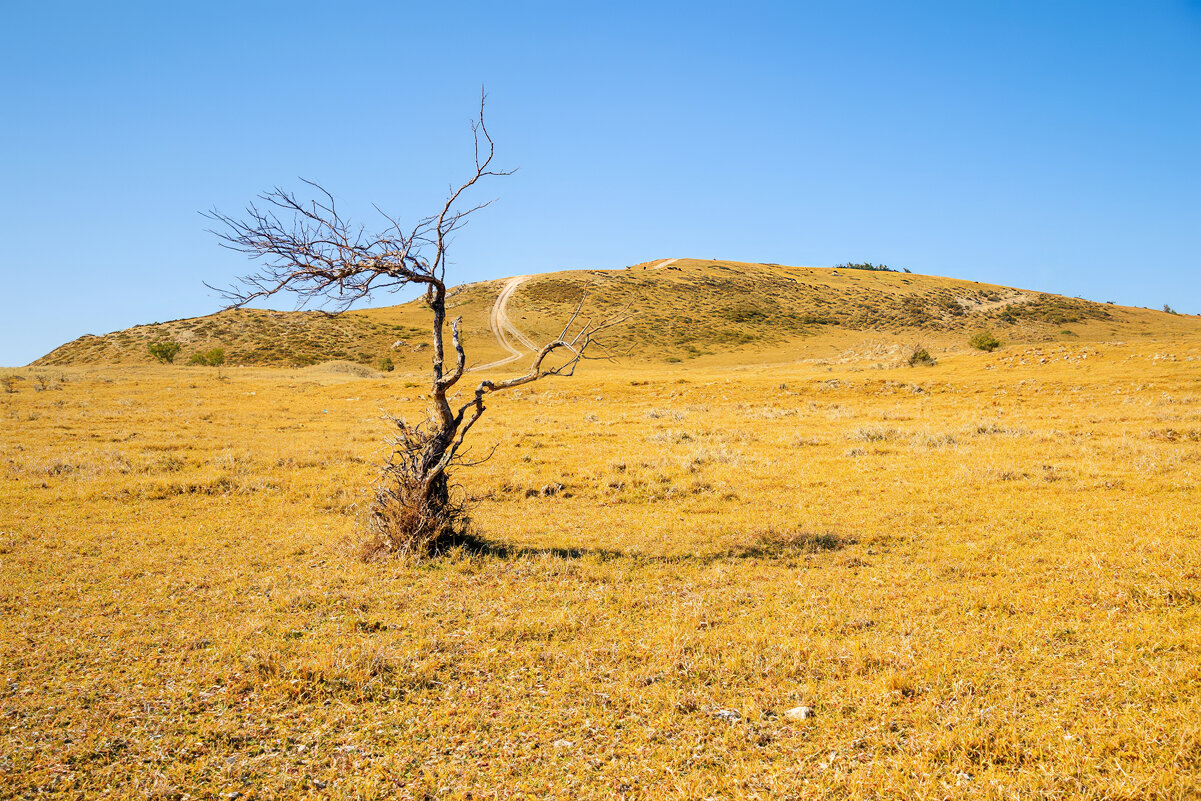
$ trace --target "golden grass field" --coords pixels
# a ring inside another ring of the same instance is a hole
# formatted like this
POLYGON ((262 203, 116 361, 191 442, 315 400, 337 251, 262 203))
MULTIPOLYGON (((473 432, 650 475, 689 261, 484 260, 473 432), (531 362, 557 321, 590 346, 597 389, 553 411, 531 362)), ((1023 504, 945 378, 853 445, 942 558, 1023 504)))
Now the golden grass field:
POLYGON ((387 431, 380 410, 413 415, 423 410, 424 372, 358 376, 329 368, 29 367, 0 399, 0 723, 0 795, 135 798, 1198 798, 1201 789, 1201 340, 1173 333, 1130 340, 1012 344, 991 354, 944 348, 934 368, 895 367, 896 336, 858 332, 833 357, 740 367, 736 361, 659 366, 589 363, 576 375, 498 396, 473 434, 476 456, 497 445, 491 461, 457 474, 490 549, 417 563, 357 559, 358 529, 387 431), (801 704, 816 713, 803 721, 783 715, 801 704))

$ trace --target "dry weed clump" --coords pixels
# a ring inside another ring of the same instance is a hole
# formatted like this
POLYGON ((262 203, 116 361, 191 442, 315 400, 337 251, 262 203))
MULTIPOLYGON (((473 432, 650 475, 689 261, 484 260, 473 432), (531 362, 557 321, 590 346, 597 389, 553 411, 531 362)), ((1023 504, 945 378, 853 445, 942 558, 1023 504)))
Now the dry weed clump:
POLYGON ((889 427, 864 427, 848 434, 848 439, 855 441, 872 442, 890 441, 900 438, 901 434, 897 429, 889 427))
POLYGON ((744 541, 732 547, 729 553, 734 556, 770 558, 795 554, 810 554, 838 550, 855 543, 855 539, 846 537, 830 532, 815 532, 805 529, 784 529, 769 527, 752 531, 747 534, 744 541))
MULTIPOLYGON (((419 472, 414 469, 413 460, 421 458, 423 429, 403 429, 401 437, 387 458, 375 486, 361 554, 364 561, 374 561, 388 556, 421 559, 437 555, 440 551, 476 541, 470 532, 471 520, 467 503, 460 493, 451 492, 448 486, 442 496, 447 500, 435 507, 430 495, 420 483, 419 472)), ((446 476, 442 475, 437 480, 446 483, 446 476)))

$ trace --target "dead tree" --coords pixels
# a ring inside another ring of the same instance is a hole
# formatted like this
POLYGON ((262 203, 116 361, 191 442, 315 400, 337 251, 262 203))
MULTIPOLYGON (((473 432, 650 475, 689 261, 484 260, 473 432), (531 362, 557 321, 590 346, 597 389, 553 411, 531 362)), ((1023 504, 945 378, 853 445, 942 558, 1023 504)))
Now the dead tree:
POLYGON ((428 556, 464 537, 467 520, 465 507, 451 496, 449 477, 452 468, 463 463, 464 439, 485 411, 488 395, 552 376, 572 375, 599 331, 613 322, 580 321, 581 303, 557 337, 537 350, 526 373, 503 381, 482 380, 465 401, 452 403, 452 391, 464 376, 467 362, 458 317, 449 323, 453 365, 447 366, 446 341, 447 251, 451 234, 492 201, 465 206, 463 197, 483 179, 512 174, 492 167, 495 147, 484 122, 484 99, 482 95, 478 117, 472 124, 474 140, 474 173, 448 195, 440 211, 407 229, 376 207, 388 224, 376 234, 342 216, 332 195, 319 185, 305 180, 316 199, 304 200, 278 187, 259 196, 260 204, 250 203, 244 217, 235 218, 214 210, 204 215, 219 224, 214 232, 223 245, 259 261, 262 267, 228 289, 218 289, 234 308, 280 293, 294 294, 302 306, 314 301, 330 305, 336 314, 379 291, 417 285, 424 288, 424 299, 432 312, 431 410, 417 425, 390 417, 398 431, 376 487, 371 519, 372 536, 368 551, 428 556))

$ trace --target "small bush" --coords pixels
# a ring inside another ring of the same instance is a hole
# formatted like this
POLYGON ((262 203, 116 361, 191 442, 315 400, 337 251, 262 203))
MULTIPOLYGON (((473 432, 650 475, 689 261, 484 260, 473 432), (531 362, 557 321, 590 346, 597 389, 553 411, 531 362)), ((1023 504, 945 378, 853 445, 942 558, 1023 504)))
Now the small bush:
POLYGON ((3 386, 5 392, 11 394, 17 392, 16 383, 19 380, 24 380, 22 377, 10 374, 0 377, 0 386, 3 386))
POLYGON ((934 366, 937 360, 923 347, 920 346, 915 348, 908 359, 908 363, 910 367, 921 366, 934 366))
POLYGON ((379 366, 380 370, 384 372, 390 372, 394 371, 395 367, 393 360, 389 357, 385 357, 380 361, 379 366))
POLYGON ((199 352, 192 355, 189 360, 189 365, 214 366, 220 366, 224 364, 226 360, 226 353, 223 348, 217 347, 203 353, 199 352))
POLYGON ((969 340, 969 345, 974 348, 982 351, 991 352, 1000 347, 1001 343, 991 332, 984 331, 976 334, 969 340))
POLYGON ((181 351, 181 346, 178 342, 163 341, 148 344, 147 348, 150 355, 161 363, 173 363, 175 356, 181 351))

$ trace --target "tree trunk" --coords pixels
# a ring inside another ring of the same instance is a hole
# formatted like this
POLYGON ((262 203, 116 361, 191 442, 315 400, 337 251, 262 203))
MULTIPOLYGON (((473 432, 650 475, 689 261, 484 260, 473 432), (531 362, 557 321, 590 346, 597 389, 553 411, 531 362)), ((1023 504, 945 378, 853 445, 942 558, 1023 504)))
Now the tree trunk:
POLYGON ((422 461, 422 469, 423 473, 420 477, 421 487, 420 493, 421 497, 420 502, 430 520, 442 520, 450 508, 449 485, 445 470, 441 470, 435 475, 431 475, 442 460, 452 439, 449 432, 443 431, 435 435, 430 441, 422 461))

